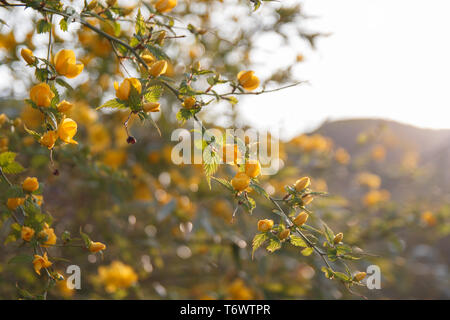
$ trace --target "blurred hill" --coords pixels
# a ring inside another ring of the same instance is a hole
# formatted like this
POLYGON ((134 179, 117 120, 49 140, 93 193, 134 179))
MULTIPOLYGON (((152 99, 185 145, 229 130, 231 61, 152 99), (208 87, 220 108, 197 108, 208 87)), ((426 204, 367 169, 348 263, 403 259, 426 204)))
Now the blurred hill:
MULTIPOLYGON (((396 200, 401 201, 427 199, 445 200, 450 202, 450 171, 446 169, 450 167, 450 130, 442 130, 424 129, 392 121, 375 119, 353 119, 327 122, 308 135, 318 134, 329 138, 332 142, 334 150, 342 148, 348 152, 352 159, 349 166, 342 167, 337 164, 327 169, 327 173, 330 191, 342 194, 344 185, 351 186, 354 179, 358 173, 367 171, 378 175, 382 182, 382 188, 387 189, 396 200)), ((353 188, 344 188, 347 197, 353 188)))

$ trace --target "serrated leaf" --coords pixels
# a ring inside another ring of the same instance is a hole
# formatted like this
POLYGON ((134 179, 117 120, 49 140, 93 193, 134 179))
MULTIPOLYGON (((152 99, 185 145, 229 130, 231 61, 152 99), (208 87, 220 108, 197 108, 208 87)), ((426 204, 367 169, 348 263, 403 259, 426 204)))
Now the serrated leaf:
POLYGON ((61 78, 57 78, 56 80, 56 84, 57 83, 62 86, 72 91, 73 89, 71 85, 61 78))
POLYGON ((234 189, 229 181, 225 179, 221 178, 217 178, 212 176, 211 179, 213 179, 213 180, 218 182, 223 186, 229 190, 232 191, 234 191, 234 189))
POLYGON ((163 92, 163 88, 160 86, 156 85, 148 88, 147 92, 144 95, 145 100, 148 102, 157 102, 160 98, 163 92))
POLYGON ((252 181, 249 186, 259 194, 263 196, 268 199, 270 198, 268 194, 265 190, 265 189, 261 187, 257 184, 252 181))
POLYGON ((308 246, 304 240, 300 237, 295 235, 291 235, 290 238, 290 243, 295 246, 300 247, 308 247, 308 246))
POLYGON ((3 172, 7 174, 16 174, 20 173, 24 171, 24 169, 19 163, 15 162, 11 163, 6 166, 2 167, 3 172))
POLYGON ((61 30, 65 32, 69 31, 68 30, 68 24, 66 19, 64 18, 65 19, 61 19, 59 25, 61 30))
POLYGON ((104 108, 116 108, 123 109, 128 107, 118 99, 112 99, 106 102, 102 105, 96 108, 96 110, 98 110, 104 108))
POLYGON ((137 14, 135 27, 135 31, 137 35, 142 35, 145 33, 146 25, 145 27, 145 22, 141 13, 140 9, 139 9, 137 14))
POLYGON ((48 32, 51 30, 51 24, 47 21, 44 19, 42 19, 37 22, 36 27, 37 33, 39 34, 43 33, 48 32))
POLYGON ((254 256, 254 252, 268 239, 267 233, 258 233, 260 234, 256 234, 252 242, 252 260, 254 256))
POLYGON ((335 236, 333 232, 326 224, 327 223, 322 222, 323 228, 324 228, 324 232, 325 236, 328 241, 328 242, 333 243, 333 240, 335 236))
POLYGON ((14 162, 16 155, 16 153, 8 151, 7 151, 0 154, 0 167, 3 167, 8 165, 14 162))
POLYGON ((266 248, 268 251, 272 253, 277 250, 280 249, 282 245, 280 240, 277 238, 274 237, 269 240, 269 244, 266 248))

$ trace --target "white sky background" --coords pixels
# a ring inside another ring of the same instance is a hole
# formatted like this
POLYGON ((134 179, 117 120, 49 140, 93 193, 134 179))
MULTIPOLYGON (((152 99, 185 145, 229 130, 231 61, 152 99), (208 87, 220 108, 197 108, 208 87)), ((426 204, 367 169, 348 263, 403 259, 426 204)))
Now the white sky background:
MULTIPOLYGON (((270 69, 290 64, 299 52, 305 54, 305 62, 295 68, 296 78, 308 80, 311 84, 258 96, 240 97, 238 108, 244 122, 261 129, 268 129, 286 140, 300 133, 314 129, 327 119, 360 118, 385 118, 428 128, 450 128, 450 80, 450 0, 280 0, 280 4, 268 2, 262 6, 286 5, 299 2, 303 4, 305 14, 317 17, 307 21, 305 25, 308 29, 332 34, 317 41, 317 51, 311 51, 305 43, 301 42, 291 50, 278 50, 279 46, 273 38, 260 39, 260 50, 255 51, 254 58, 257 62, 253 68, 262 79, 270 74, 270 69)), ((9 84, 8 74, 1 73, 0 90, 9 84)), ((256 13, 264 17, 264 11, 259 9, 256 13)))
MULTIPOLYGON (((305 51, 306 61, 296 69, 296 76, 300 79, 309 80, 311 84, 274 93, 241 99, 239 109, 246 122, 262 129, 279 130, 281 137, 290 138, 301 132, 314 129, 326 119, 361 118, 386 118, 426 128, 450 128, 450 16, 450 0, 304 0, 304 13, 319 17, 306 24, 313 30, 332 33, 331 36, 320 39, 316 51, 305 51)), ((298 52, 280 53, 280 59, 290 59, 298 52)))

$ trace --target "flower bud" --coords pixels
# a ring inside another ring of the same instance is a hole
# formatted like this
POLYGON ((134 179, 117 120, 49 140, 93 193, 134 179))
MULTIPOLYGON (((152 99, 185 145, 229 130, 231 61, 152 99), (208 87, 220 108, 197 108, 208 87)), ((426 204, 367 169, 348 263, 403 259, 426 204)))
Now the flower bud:
POLYGON ((257 161, 253 163, 246 163, 245 166, 245 173, 251 178, 255 178, 260 174, 261 170, 261 166, 259 162, 260 161, 257 161))
POLYGON ((41 137, 40 142, 40 144, 48 148, 48 149, 52 149, 53 148, 58 137, 58 135, 56 131, 48 131, 41 137))
POLYGON ((66 49, 62 49, 55 55, 54 60, 55 68, 58 74, 62 75, 68 78, 74 78, 82 72, 84 67, 83 63, 76 63, 76 57, 74 51, 66 49))
POLYGON ((23 198, 8 198, 7 203, 7 205, 8 209, 12 210, 16 210, 19 206, 24 204, 25 199, 23 198))
POLYGON ((235 176, 231 181, 231 183, 234 189, 238 191, 242 191, 244 190, 249 186, 250 182, 250 178, 243 172, 238 172, 235 176))
POLYGON ((35 177, 27 177, 24 181, 22 185, 23 190, 29 192, 33 192, 39 189, 39 183, 37 178, 35 177))
POLYGON ((301 212, 297 217, 293 219, 294 224, 299 227, 303 225, 307 220, 309 216, 306 212, 301 212))
POLYGON ((238 81, 241 86, 245 89, 249 91, 253 91, 254 90, 259 86, 260 82, 258 78, 254 75, 254 71, 240 71, 237 76, 238 81))
POLYGON ((341 232, 337 234, 336 234, 333 240, 334 244, 336 244, 340 243, 343 239, 343 233, 341 232))
POLYGON ((182 104, 183 108, 190 109, 194 108, 195 104, 196 104, 196 100, 195 97, 189 97, 185 98, 182 104))
POLYGON ((289 237, 290 235, 290 229, 286 229, 282 230, 279 234, 278 237, 280 240, 283 240, 289 237))
POLYGON ((167 61, 163 60, 156 61, 158 62, 153 63, 149 70, 149 74, 154 77, 157 77, 163 74, 167 71, 168 64, 167 61))
POLYGON ((92 240, 89 244, 89 251, 93 253, 95 253, 106 249, 106 245, 100 242, 92 242, 92 240))
POLYGON ((177 4, 177 0, 158 0, 155 5, 156 10, 161 13, 165 13, 171 11, 177 4))
POLYGON ((303 205, 307 205, 311 203, 313 200, 313 196, 309 194, 307 195, 305 195, 302 197, 303 205))
POLYGON ((37 59, 33 56, 33 52, 29 49, 27 48, 23 48, 21 51, 21 55, 23 59, 28 63, 26 64, 33 64, 36 60, 37 59))
POLYGON ((159 112, 160 110, 160 104, 157 102, 147 102, 143 104, 143 110, 146 112, 159 112))
POLYGON ((30 89, 30 98, 37 106, 44 107, 49 107, 51 104, 51 102, 55 95, 47 83, 41 83, 34 86, 30 89))
POLYGON ((366 272, 359 272, 355 274, 353 279, 358 282, 359 282, 365 278, 366 276, 366 272))
POLYGON ((78 142, 73 139, 73 138, 77 132, 77 123, 73 120, 69 118, 64 118, 60 123, 58 127, 58 135, 60 139, 66 143, 73 144, 78 144, 78 142))
POLYGON ((156 44, 161 45, 159 46, 163 46, 165 37, 166 37, 166 33, 164 30, 160 32, 156 40, 156 44))
POLYGON ((300 192, 306 188, 309 187, 310 183, 310 178, 308 177, 302 177, 295 182, 294 187, 298 193, 299 192, 300 192))
POLYGON ((266 232, 272 229, 272 228, 274 224, 273 220, 267 219, 263 219, 265 220, 259 220, 257 225, 258 229, 258 231, 262 232, 266 232))
POLYGON ((66 100, 62 100, 57 106, 58 111, 61 112, 66 113, 70 110, 72 109, 73 105, 72 103, 66 101, 66 100))
POLYGON ((23 226, 21 230, 21 237, 24 241, 28 241, 27 242, 31 240, 35 233, 35 230, 29 227, 25 226, 23 226))

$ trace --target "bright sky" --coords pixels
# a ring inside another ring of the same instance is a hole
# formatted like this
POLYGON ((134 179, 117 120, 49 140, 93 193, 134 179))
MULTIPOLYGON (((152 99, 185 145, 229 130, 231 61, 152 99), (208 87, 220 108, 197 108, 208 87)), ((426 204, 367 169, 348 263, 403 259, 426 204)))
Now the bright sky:
POLYGON ((319 40, 317 52, 306 52, 306 60, 301 67, 297 69, 298 77, 310 81, 310 85, 264 95, 246 98, 240 105, 241 113, 249 123, 260 128, 280 129, 281 137, 289 138, 303 131, 314 129, 326 119, 337 119, 363 117, 387 118, 422 127, 433 128, 450 128, 450 17, 450 0, 304 0, 305 13, 319 17, 310 23, 311 28, 325 32, 332 32, 331 36, 319 40))

